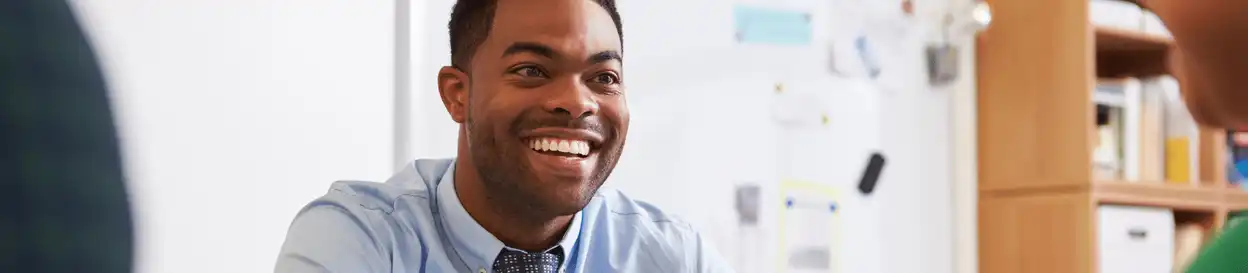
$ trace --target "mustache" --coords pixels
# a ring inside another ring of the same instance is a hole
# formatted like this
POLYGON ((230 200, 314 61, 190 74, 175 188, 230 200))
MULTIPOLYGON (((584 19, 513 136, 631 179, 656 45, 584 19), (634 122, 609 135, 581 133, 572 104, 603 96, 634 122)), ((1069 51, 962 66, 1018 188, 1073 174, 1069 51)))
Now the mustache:
POLYGON ((563 128, 590 131, 601 135, 606 139, 612 139, 614 136, 614 128, 603 121, 601 116, 595 115, 591 115, 575 118, 570 115, 560 115, 545 113, 537 113, 530 111, 523 115, 512 124, 513 133, 517 133, 540 128, 563 128))

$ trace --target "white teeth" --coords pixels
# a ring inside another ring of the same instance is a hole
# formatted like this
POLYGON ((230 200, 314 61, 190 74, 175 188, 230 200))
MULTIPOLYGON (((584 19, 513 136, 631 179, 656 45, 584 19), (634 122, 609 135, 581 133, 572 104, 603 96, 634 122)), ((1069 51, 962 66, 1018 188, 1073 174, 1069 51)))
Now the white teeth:
POLYGON ((577 140, 542 139, 534 139, 530 144, 530 148, 537 151, 554 151, 585 156, 589 155, 591 149, 589 143, 585 141, 577 140))

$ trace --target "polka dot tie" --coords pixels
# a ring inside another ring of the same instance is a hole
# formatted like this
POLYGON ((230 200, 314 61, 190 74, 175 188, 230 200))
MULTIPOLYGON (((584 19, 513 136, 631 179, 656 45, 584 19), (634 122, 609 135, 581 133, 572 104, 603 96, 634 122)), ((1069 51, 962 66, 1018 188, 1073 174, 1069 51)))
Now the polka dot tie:
POLYGON ((557 272, 561 261, 560 249, 556 248, 549 251, 540 253, 527 253, 520 251, 508 249, 503 249, 493 264, 494 272, 497 273, 552 273, 557 272))

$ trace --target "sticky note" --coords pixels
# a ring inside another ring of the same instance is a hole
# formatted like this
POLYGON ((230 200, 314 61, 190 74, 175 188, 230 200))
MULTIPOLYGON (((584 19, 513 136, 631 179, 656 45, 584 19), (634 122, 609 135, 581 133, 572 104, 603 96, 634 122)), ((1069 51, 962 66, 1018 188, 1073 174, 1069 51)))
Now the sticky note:
POLYGON ((813 30, 810 13, 798 11, 740 5, 734 8, 734 20, 737 42, 745 44, 801 45, 807 45, 811 43, 813 30))

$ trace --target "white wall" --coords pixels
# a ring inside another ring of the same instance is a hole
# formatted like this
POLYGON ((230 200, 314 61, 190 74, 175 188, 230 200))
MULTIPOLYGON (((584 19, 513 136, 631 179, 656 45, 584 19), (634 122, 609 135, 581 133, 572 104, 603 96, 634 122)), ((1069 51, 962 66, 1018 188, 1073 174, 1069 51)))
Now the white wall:
POLYGON ((138 272, 270 272, 288 223, 302 205, 326 191, 330 182, 340 179, 384 179, 391 172, 393 49, 393 1, 273 0, 225 1, 197 0, 169 1, 147 0, 99 1, 71 0, 100 55, 117 113, 136 221, 138 272))
POLYGON ((454 1, 446 0, 419 0, 410 5, 413 25, 409 30, 412 48, 411 71, 411 95, 412 115, 410 116, 412 128, 410 150, 413 158, 448 158, 456 155, 458 125, 450 117, 440 99, 436 83, 436 74, 442 66, 450 65, 449 35, 447 26, 454 1))

